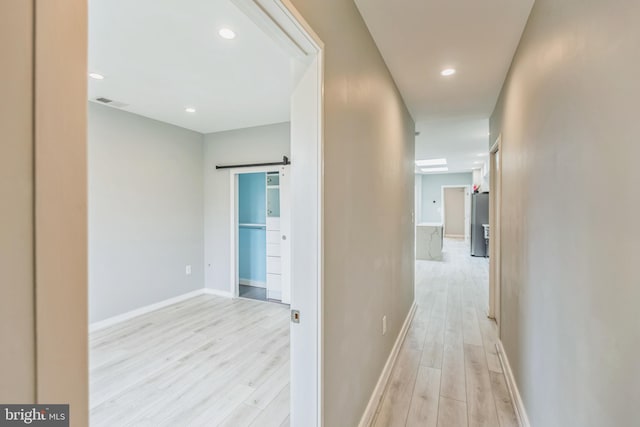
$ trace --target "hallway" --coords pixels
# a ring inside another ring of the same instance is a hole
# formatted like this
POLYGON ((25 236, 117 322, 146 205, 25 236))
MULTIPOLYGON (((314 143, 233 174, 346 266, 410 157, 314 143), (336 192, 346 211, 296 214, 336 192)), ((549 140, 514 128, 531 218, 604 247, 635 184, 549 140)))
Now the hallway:
POLYGON ((443 261, 416 261, 416 313, 398 357, 374 423, 375 427, 408 426, 436 426, 445 427, 470 426, 518 426, 495 346, 497 339, 497 328, 494 322, 486 317, 486 307, 488 299, 488 259, 470 257, 467 243, 461 240, 444 239, 443 261))

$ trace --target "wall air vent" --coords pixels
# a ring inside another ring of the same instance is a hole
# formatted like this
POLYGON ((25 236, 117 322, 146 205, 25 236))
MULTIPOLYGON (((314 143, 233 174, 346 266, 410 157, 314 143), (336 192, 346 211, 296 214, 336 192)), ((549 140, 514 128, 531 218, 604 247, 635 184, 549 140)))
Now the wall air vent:
POLYGON ((98 97, 94 99, 96 100, 95 101, 105 105, 107 105, 118 108, 122 108, 128 106, 128 104, 110 99, 105 97, 98 97))

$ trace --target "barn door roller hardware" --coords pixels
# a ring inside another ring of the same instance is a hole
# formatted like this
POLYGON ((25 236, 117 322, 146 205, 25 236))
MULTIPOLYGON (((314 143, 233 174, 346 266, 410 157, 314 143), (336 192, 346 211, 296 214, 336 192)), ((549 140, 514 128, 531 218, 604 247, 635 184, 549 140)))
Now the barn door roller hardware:
POLYGON ((234 168, 257 167, 269 166, 286 165, 292 164, 287 156, 283 156, 283 160, 281 162, 259 163, 249 164, 227 165, 217 165, 215 169, 228 169, 234 168))

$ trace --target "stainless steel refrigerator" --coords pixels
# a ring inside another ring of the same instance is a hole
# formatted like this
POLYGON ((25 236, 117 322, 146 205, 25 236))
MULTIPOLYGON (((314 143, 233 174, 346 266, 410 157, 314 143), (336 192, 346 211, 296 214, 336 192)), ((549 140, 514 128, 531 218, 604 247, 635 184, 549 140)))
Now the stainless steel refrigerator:
POLYGON ((471 216, 471 255, 474 256, 483 257, 487 256, 487 246, 484 237, 484 233, 483 224, 489 224, 489 192, 485 193, 475 193, 472 195, 471 216))

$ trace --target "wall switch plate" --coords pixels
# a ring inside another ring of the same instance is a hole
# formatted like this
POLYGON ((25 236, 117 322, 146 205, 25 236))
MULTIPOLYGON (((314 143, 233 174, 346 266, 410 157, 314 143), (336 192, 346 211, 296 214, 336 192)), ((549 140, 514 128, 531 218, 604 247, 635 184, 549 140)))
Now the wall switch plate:
POLYGON ((185 272, 186 275, 191 275, 192 270, 191 265, 186 265, 185 272))
POLYGON ((382 318, 382 335, 385 335, 387 331, 387 318, 385 314, 382 318))

